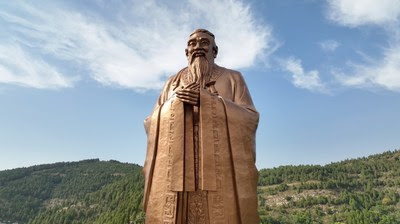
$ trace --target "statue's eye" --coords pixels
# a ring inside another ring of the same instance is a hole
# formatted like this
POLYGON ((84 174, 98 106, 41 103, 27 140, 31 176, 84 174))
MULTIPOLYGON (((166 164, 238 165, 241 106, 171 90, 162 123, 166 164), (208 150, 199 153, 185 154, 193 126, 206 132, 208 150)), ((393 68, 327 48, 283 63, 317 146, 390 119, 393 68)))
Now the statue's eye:
POLYGON ((201 40, 201 45, 204 46, 210 45, 209 44, 209 42, 205 40, 203 40, 202 42, 201 40))
POLYGON ((188 46, 194 47, 196 44, 196 42, 192 41, 188 43, 188 46))

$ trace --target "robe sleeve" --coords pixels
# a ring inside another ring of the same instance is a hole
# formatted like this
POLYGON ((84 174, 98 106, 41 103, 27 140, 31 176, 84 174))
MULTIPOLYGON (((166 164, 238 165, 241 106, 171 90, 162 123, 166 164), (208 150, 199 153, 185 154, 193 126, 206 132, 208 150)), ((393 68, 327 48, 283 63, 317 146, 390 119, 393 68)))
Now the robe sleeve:
POLYGON ((163 105, 168 101, 174 98, 174 96, 169 97, 170 90, 174 76, 173 75, 166 83, 150 116, 149 116, 144 120, 144 124, 147 136, 147 147, 146 158, 144 163, 142 172, 144 176, 145 181, 144 186, 144 190, 143 205, 145 212, 147 208, 147 203, 151 186, 152 179, 154 166, 154 162, 157 151, 158 139, 160 112, 163 105))
POLYGON ((226 109, 226 115, 230 141, 231 153, 234 163, 234 173, 236 185, 236 189, 239 199, 240 216, 242 223, 260 223, 257 212, 257 197, 255 193, 257 188, 258 176, 258 172, 255 164, 256 156, 255 137, 259 119, 259 115, 254 106, 249 91, 245 82, 240 73, 234 73, 232 77, 233 81, 234 92, 233 101, 229 99, 222 99, 226 109))
POLYGON ((145 118, 144 122, 144 126, 146 133, 146 135, 149 135, 149 131, 151 124, 151 120, 152 114, 156 111, 167 101, 173 98, 174 96, 169 97, 169 91, 171 87, 174 76, 170 78, 169 79, 165 84, 162 91, 161 92, 154 107, 152 112, 149 116, 145 118))
POLYGON ((250 93, 243 77, 239 72, 233 72, 230 76, 231 86, 233 94, 232 98, 225 97, 221 95, 220 96, 223 100, 225 104, 227 109, 227 114, 231 124, 236 124, 232 127, 234 134, 239 130, 246 131, 242 133, 249 133, 241 136, 243 142, 246 148, 252 148, 252 156, 255 163, 256 158, 255 135, 256 130, 258 126, 259 118, 259 114, 255 108, 250 93))
POLYGON ((201 145, 205 147, 202 151, 203 155, 203 183, 205 190, 211 190, 216 187, 215 182, 216 173, 209 170, 216 170, 214 165, 219 163, 212 160, 213 156, 218 148, 208 147, 214 145, 217 139, 218 144, 225 138, 219 134, 224 134, 223 129, 226 130, 226 137, 228 144, 227 148, 231 161, 234 184, 234 193, 237 198, 237 204, 239 211, 241 223, 259 223, 257 211, 257 197, 256 193, 258 177, 258 173, 255 164, 255 135, 259 119, 259 115, 254 106, 247 86, 241 74, 237 72, 232 71, 225 74, 222 79, 216 81, 218 89, 213 93, 208 91, 202 90, 200 94, 200 106, 202 142, 201 145), (217 135, 214 134, 217 129, 217 135))

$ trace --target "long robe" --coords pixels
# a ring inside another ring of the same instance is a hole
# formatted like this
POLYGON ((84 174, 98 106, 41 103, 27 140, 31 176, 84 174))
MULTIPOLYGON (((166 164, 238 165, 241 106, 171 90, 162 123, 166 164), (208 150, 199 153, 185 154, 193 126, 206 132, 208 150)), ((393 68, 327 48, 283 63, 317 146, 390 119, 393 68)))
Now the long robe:
POLYGON ((256 191, 258 176, 258 172, 255 166, 255 133, 257 128, 259 116, 252 102, 249 92, 242 76, 239 72, 214 65, 211 76, 204 88, 200 88, 200 99, 198 108, 183 103, 176 98, 174 92, 183 85, 183 78, 188 71, 188 67, 183 69, 167 81, 152 113, 145 121, 145 126, 148 139, 147 153, 143 171, 145 178, 144 203, 144 209, 146 213, 146 223, 153 224, 207 223, 224 224, 254 224, 259 223, 259 217, 257 211, 257 198, 256 191), (198 218, 194 221, 187 218, 190 212, 188 203, 194 204, 198 218), (194 192, 198 192, 206 198, 205 202, 189 198, 194 192), (206 206, 205 210, 200 206, 206 206))

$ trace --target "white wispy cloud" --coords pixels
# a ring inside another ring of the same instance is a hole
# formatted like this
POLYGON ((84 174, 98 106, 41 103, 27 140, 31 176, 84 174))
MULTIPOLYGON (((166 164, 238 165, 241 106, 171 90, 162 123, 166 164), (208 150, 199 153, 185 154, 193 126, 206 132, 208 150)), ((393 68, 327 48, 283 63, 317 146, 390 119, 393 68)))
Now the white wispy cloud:
POLYGON ((399 18, 400 12, 400 0, 350 0, 328 0, 329 9, 328 13, 328 17, 332 20, 342 25, 349 26, 356 26, 369 24, 384 25, 391 23, 396 23, 399 18))
POLYGON ((337 72, 335 75, 338 81, 342 84, 346 86, 353 86, 365 88, 369 88, 382 87, 389 90, 394 91, 400 92, 400 45, 398 46, 394 46, 390 48, 385 49, 383 58, 374 63, 362 64, 352 64, 353 71, 350 75, 342 72, 337 72))
MULTIPOLYGON (((236 0, 209 1, 191 0, 186 4, 175 3, 165 3, 161 1, 151 0, 147 1, 112 1, 99 1, 97 6, 103 14, 86 8, 79 10, 75 7, 54 3, 36 7, 34 3, 19 1, 13 5, 14 9, 9 11, 0 9, 0 19, 11 25, 8 31, 13 35, 20 50, 34 49, 34 51, 22 52, 48 65, 48 69, 55 72, 62 65, 54 63, 48 58, 59 60, 68 65, 83 68, 91 78, 105 85, 115 86, 137 90, 155 89, 160 88, 166 76, 173 74, 186 65, 184 50, 188 34, 196 28, 201 27, 207 28, 215 34, 217 43, 220 49, 217 62, 223 66, 234 68, 242 68, 252 66, 257 59, 269 54, 276 49, 271 29, 268 25, 262 24, 254 18, 248 5, 236 0), (112 3, 113 12, 108 11, 112 3)), ((14 70, 7 70, 9 79, 18 77, 14 70)), ((66 77, 57 72, 58 77, 66 77)))
POLYGON ((72 83, 78 79, 76 78, 71 78, 63 75, 53 66, 40 59, 36 59, 23 50, 20 46, 13 44, 9 44, 7 45, 0 45, 0 83, 14 84, 23 86, 27 86, 41 89, 45 89, 49 88, 54 89, 70 87, 74 84, 72 83))
POLYGON ((332 52, 336 50, 338 46, 339 47, 340 46, 339 42, 338 42, 334 40, 324 40, 319 43, 320 48, 324 51, 328 52, 332 52))
POLYGON ((365 88, 374 88, 378 87, 393 91, 400 91, 400 4, 400 0, 383 0, 379 1, 371 0, 354 0, 350 1, 344 0, 328 0, 329 5, 328 18, 340 25, 351 27, 359 27, 367 25, 379 26, 387 36, 387 46, 380 46, 383 50, 381 58, 370 56, 374 60, 368 60, 363 63, 350 63, 350 72, 337 71, 333 73, 341 85, 365 88))
POLYGON ((281 69, 290 73, 291 73, 291 81, 294 86, 305 89, 315 92, 328 93, 328 92, 324 84, 321 80, 319 74, 320 73, 316 70, 305 71, 300 60, 293 57, 288 58, 280 60, 280 63, 281 69))

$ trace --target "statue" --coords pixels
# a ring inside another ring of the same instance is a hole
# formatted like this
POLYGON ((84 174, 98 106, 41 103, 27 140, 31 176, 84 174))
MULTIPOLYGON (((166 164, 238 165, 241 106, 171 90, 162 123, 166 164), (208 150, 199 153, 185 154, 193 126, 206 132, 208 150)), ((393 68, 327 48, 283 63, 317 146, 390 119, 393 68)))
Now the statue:
POLYGON ((239 72, 221 67, 214 63, 218 50, 214 35, 205 29, 197 29, 190 36, 185 49, 188 65, 167 81, 150 116, 145 119, 145 127, 148 138, 147 154, 143 170, 145 178, 144 203, 144 209, 146 213, 146 224, 184 224, 188 223, 237 224, 254 224, 259 222, 256 188, 257 188, 258 172, 255 166, 255 133, 258 125, 259 115, 254 106, 243 77, 239 72))

